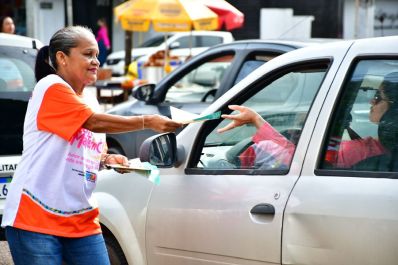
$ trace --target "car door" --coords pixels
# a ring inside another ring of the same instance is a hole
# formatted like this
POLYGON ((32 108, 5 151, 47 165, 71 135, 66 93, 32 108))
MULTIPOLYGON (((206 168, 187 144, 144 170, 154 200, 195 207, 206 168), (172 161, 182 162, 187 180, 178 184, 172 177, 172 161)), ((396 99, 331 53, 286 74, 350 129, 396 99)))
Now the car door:
MULTIPOLYGON (((13 40, 8 40, 9 46, 0 45, 0 139, 0 219, 2 218, 3 210, 8 191, 8 187, 21 156, 23 148, 23 140, 22 142, 24 120, 29 98, 31 97, 32 91, 36 83, 34 73, 34 66, 37 50, 27 47, 17 47, 13 40)), ((0 240, 5 240, 4 235, 4 231, 0 228, 0 240)), ((1 41, 6 42, 6 36, 1 41)))
MULTIPOLYGON (((305 123, 307 114, 331 64, 331 60, 327 58, 322 60, 287 63, 290 67, 282 67, 267 75, 260 69, 256 72, 257 82, 242 82, 229 93, 229 99, 224 102, 220 99, 214 110, 220 110, 224 113, 229 113, 228 104, 237 104, 249 107, 261 114, 278 132, 282 134, 298 148, 293 157, 284 153, 284 147, 279 154, 270 152, 269 157, 278 155, 284 158, 285 163, 279 163, 269 159, 264 163, 259 160, 251 165, 243 165, 239 158, 256 131, 253 126, 243 126, 222 134, 217 133, 217 129, 226 126, 230 121, 221 119, 199 124, 195 124, 183 130, 178 136, 178 141, 186 153, 178 153, 187 159, 187 163, 176 168, 162 169, 160 185, 153 188, 147 212, 146 243, 148 264, 166 265, 227 264, 281 264, 281 234, 284 208, 290 193, 300 173, 304 155, 302 151, 308 145, 308 137, 299 135, 308 135, 312 130, 315 119, 305 123)), ((314 105, 319 111, 319 103, 314 105)))
MULTIPOLYGON (((362 265, 379 264, 398 264, 398 246, 398 170, 395 166, 397 138, 397 115, 390 113, 388 123, 386 117, 376 125, 370 121, 370 107, 374 108, 378 101, 374 97, 384 78, 393 72, 398 73, 398 56, 396 48, 397 37, 357 41, 351 48, 337 73, 318 119, 305 159, 302 174, 293 191, 286 207, 282 245, 282 264, 362 265), (355 143, 366 143, 361 146, 355 143)), ((392 111, 396 103, 390 98, 389 103, 392 111)), ((394 89, 397 93, 398 87, 396 82, 394 89)))

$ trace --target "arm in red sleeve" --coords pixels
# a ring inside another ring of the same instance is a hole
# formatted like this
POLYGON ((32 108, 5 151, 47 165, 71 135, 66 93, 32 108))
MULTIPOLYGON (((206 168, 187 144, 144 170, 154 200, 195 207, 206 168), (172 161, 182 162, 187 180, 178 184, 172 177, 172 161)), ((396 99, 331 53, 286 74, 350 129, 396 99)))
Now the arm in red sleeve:
POLYGON ((239 156, 241 161, 241 165, 247 167, 251 167, 255 165, 256 160, 261 160, 262 158, 256 156, 260 154, 263 155, 269 155, 273 157, 280 162, 286 165, 289 165, 293 156, 295 149, 295 145, 292 143, 272 127, 269 123, 265 122, 263 126, 259 129, 253 137, 254 144, 247 149, 239 156))
POLYGON ((340 147, 337 156, 337 167, 344 168, 348 168, 365 159, 374 156, 380 155, 386 153, 386 151, 379 141, 371 137, 356 140, 344 141, 340 143, 340 147))

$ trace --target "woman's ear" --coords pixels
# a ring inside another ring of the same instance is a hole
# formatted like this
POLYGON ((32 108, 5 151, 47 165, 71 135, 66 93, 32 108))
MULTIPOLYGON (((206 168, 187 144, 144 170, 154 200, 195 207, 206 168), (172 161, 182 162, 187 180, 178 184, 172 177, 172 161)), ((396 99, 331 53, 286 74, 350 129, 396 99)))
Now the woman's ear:
POLYGON ((65 66, 66 64, 66 54, 61 51, 58 51, 56 54, 56 59, 58 66, 65 66))

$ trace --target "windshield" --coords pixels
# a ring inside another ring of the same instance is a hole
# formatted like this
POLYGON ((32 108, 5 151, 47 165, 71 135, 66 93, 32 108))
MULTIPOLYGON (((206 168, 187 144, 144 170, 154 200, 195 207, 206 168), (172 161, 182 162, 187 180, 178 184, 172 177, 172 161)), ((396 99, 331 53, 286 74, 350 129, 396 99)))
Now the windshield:
POLYGON ((37 51, 33 49, 29 49, 17 47, 0 46, 0 91, 18 92, 21 91, 32 91, 34 86, 36 83, 34 75, 34 65, 36 53, 37 51))
POLYGON ((3 115, 0 116, 0 143, 1 141, 0 155, 16 155, 22 153, 22 142, 23 126, 28 100, 36 83, 34 75, 34 66, 37 50, 18 47, 0 46, 0 111, 3 115))

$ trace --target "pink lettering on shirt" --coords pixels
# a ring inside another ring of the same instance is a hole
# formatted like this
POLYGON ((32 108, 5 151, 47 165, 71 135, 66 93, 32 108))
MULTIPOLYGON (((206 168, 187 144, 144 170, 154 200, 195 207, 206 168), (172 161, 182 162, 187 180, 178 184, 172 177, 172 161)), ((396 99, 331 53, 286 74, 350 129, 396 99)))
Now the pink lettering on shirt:
POLYGON ((93 133, 90 131, 82 128, 76 133, 75 134, 70 141, 71 146, 72 145, 76 143, 76 147, 79 148, 86 148, 90 150, 97 151, 98 153, 102 153, 104 142, 100 141, 101 142, 96 142, 93 138, 93 133))

